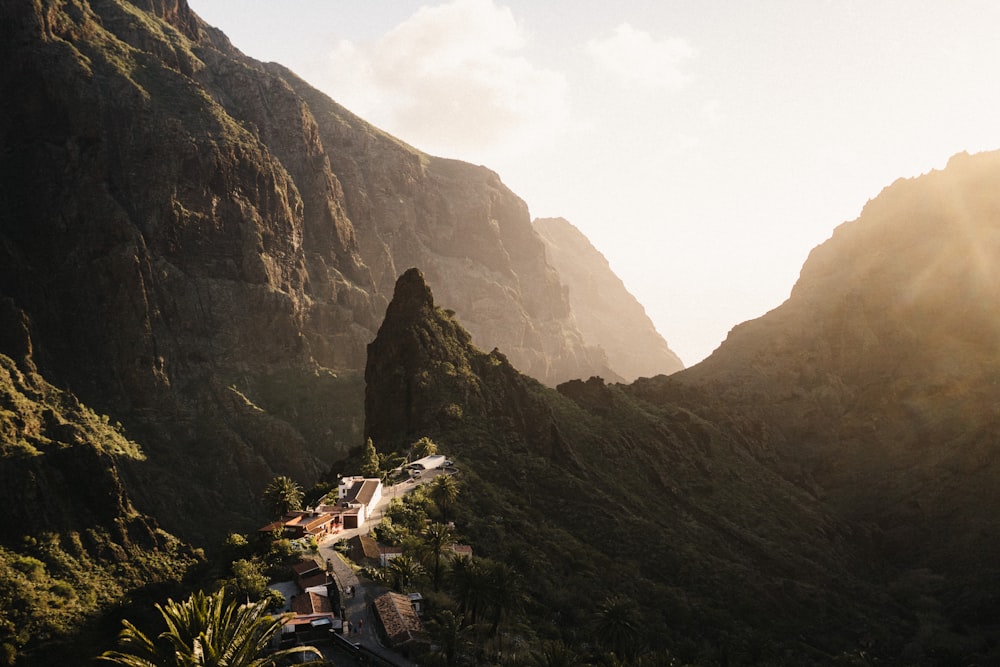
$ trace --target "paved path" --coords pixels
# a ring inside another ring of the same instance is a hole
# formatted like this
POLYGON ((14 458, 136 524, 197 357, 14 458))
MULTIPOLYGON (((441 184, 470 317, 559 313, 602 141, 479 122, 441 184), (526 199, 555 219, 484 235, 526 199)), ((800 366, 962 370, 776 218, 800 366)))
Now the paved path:
MULTIPOLYGON (((360 534, 367 534, 371 528, 378 524, 392 499, 406 494, 416 488, 416 483, 411 479, 384 489, 383 496, 369 518, 360 528, 343 530, 324 539, 319 546, 319 555, 324 564, 329 560, 332 571, 340 589, 345 622, 355 629, 354 633, 345 636, 353 642, 360 644, 391 663, 401 667, 416 667, 416 664, 382 646, 377 636, 371 604, 373 599, 389 589, 356 575, 353 567, 342 554, 332 547, 339 541, 346 540, 360 534), (354 595, 349 594, 350 589, 354 591, 354 595)), ((426 480, 421 479, 420 483, 431 480, 435 475, 427 475, 426 480)))

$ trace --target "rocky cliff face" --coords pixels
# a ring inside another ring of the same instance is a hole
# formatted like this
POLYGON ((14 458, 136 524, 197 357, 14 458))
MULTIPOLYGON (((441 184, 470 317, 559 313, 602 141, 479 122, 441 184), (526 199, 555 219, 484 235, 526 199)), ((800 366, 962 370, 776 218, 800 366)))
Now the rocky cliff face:
POLYGON ((614 374, 614 367, 599 348, 600 342, 577 329, 560 273, 546 261, 545 245, 531 224, 526 204, 502 184, 497 174, 484 167, 425 155, 364 122, 282 67, 269 64, 269 69, 289 83, 308 105, 316 120, 332 168, 343 187, 344 205, 356 231, 362 256, 371 268, 377 292, 387 296, 398 276, 408 267, 419 267, 437 292, 438 303, 456 313, 481 349, 502 349, 518 369, 549 384, 597 373, 614 374))
POLYGON ((308 112, 285 85, 233 50, 222 36, 202 25, 181 3, 143 8, 124 2, 42 6, 17 2, 3 6, 3 135, 0 292, 12 298, 32 322, 42 372, 126 424, 146 444, 157 473, 142 480, 140 498, 163 512, 166 521, 202 515, 221 518, 182 526, 188 530, 216 530, 233 519, 245 523, 254 497, 275 469, 309 480, 322 469, 293 427, 260 411, 237 388, 277 367, 358 366, 376 317, 372 284, 360 258, 349 220, 323 198, 335 190, 308 112), (302 154, 298 162, 279 160, 283 147, 295 144, 302 154), (260 92, 241 104, 230 97, 234 90, 260 92), (179 487, 190 511, 177 512, 175 496, 179 487), (311 159, 311 178, 294 181, 311 159), (199 476, 184 470, 200 458, 199 476))
POLYGON ((606 259, 575 226, 561 218, 543 218, 534 220, 534 226, 545 242, 547 257, 568 288, 570 305, 578 327, 586 340, 601 347, 607 354, 609 366, 623 379, 630 382, 637 378, 673 373, 683 369, 683 364, 657 331, 640 303, 630 294, 621 280, 612 270, 606 259))
POLYGON ((15 2, 0 6, 0 294, 13 300, 35 331, 36 358, 46 377, 123 422, 143 442, 158 473, 141 479, 139 499, 171 516, 197 516, 211 506, 210 521, 177 528, 218 530, 245 518, 268 477, 279 471, 309 483, 361 436, 359 376, 398 270, 421 265, 441 291, 444 303, 465 317, 479 346, 505 348, 520 367, 548 382, 607 371, 606 358, 577 331, 559 277, 548 263, 524 204, 487 169, 423 155, 351 115, 280 66, 259 64, 235 50, 224 35, 201 22, 184 1, 15 2), (291 385, 304 404, 293 406, 280 394, 291 385), (172 499, 176 486, 189 489, 181 510, 172 499), (332 411, 320 402, 356 392, 332 411), (183 470, 192 457, 201 461, 194 478, 183 470))
POLYGON ((405 272, 399 279, 378 336, 369 346, 365 375, 366 387, 365 412, 366 433, 384 450, 402 449, 427 433, 441 431, 470 420, 500 413, 509 416, 511 425, 523 433, 548 435, 548 410, 533 394, 541 387, 537 382, 521 375, 497 348, 487 355, 474 347, 470 335, 449 312, 438 308, 422 273, 414 268, 405 272))

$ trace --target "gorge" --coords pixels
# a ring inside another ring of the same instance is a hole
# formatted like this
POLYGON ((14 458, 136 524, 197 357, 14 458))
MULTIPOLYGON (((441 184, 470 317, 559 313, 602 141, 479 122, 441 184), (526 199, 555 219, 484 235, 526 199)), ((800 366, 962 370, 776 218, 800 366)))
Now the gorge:
POLYGON ((760 318, 738 325, 712 357, 686 370, 595 248, 565 219, 531 220, 527 206, 488 168, 424 154, 360 119, 280 65, 248 59, 179 0, 11 1, 0 5, 0 470, 5 511, 0 528, 0 642, 10 664, 82 664, 114 637, 114 615, 130 602, 156 601, 185 589, 225 537, 261 524, 260 492, 276 473, 310 485, 332 479, 368 436, 385 455, 429 436, 461 462, 465 495, 454 522, 479 553, 510 565, 533 591, 512 634, 535 647, 554 640, 595 661, 595 611, 616 592, 636 627, 632 640, 651 656, 694 664, 991 664, 999 658, 998 434, 1000 359, 1000 153, 955 156, 945 170, 892 184, 809 256, 788 301, 760 318))

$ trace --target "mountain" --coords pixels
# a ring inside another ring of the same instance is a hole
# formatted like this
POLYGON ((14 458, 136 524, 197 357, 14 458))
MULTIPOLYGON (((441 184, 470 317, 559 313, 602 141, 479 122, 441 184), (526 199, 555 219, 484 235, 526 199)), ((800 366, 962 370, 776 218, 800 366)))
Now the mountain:
POLYGON ((257 496, 273 473, 289 474, 309 485, 361 438, 365 346, 373 339, 399 268, 418 263, 440 286, 445 305, 462 315, 479 346, 503 348, 519 367, 548 383, 597 374, 616 378, 603 352, 580 334, 558 273, 546 261, 544 243, 532 227, 526 205, 488 169, 424 154, 362 121, 277 64, 264 65, 238 52, 221 32, 204 24, 182 0, 144 1, 106 0, 68 4, 13 0, 0 8, 0 290, 29 320, 42 377, 124 424, 147 453, 147 463, 133 472, 136 500, 174 530, 201 539, 253 521, 257 496), (182 506, 175 499, 177 488, 185 490, 182 506))
MULTIPOLYGON (((608 383, 622 357, 605 335, 663 352, 660 338, 623 296, 617 316, 590 304, 575 313, 574 295, 610 293, 602 263, 580 244, 578 265, 594 269, 561 277, 556 250, 532 225, 525 205, 488 169, 423 154, 355 117, 283 68, 246 58, 180 0, 9 1, 0 4, 0 489, 6 508, 0 524, 0 643, 7 663, 17 654, 42 665, 79 663, 99 611, 128 600, 160 599, 201 556, 193 548, 260 525, 259 494, 274 473, 288 474, 308 487, 368 434, 384 454, 429 435, 459 463, 465 494, 454 521, 478 553, 510 565, 529 591, 510 643, 560 641, 592 660, 605 660, 600 610, 622 601, 636 614, 617 626, 659 658, 699 664, 997 664, 1000 583, 998 436, 1000 153, 955 157, 944 170, 894 184, 811 254, 788 301, 764 317, 738 326, 715 354, 694 368, 624 384, 608 383), (631 322, 627 335, 584 329, 593 320, 631 322)), ((427 598, 444 609, 447 594, 427 598)))
POLYGON ((995 616, 1000 593, 1000 405, 997 393, 1000 367, 1000 152, 953 156, 945 169, 894 183, 868 204, 858 219, 839 226, 828 241, 812 251, 787 302, 762 317, 735 327, 715 354, 702 363, 673 376, 644 382, 643 397, 664 404, 698 400, 703 414, 716 410, 753 437, 769 466, 816 496, 839 517, 875 531, 873 560, 891 586, 907 590, 923 621, 922 638, 935 652, 958 660, 998 638, 995 616))
POLYGON ((1000 545, 989 536, 1000 524, 1000 469, 997 464, 1000 403, 995 392, 1000 373, 1000 230, 1000 153, 955 156, 943 170, 893 184, 867 205, 858 220, 841 225, 827 242, 813 250, 789 299, 773 312, 735 328, 718 351, 703 363, 675 377, 678 382, 716 393, 728 405, 753 414, 768 427, 768 439, 792 474, 810 480, 851 516, 868 517, 886 524, 890 536, 900 527, 900 550, 915 562, 954 570, 972 558, 995 563, 1000 545))
POLYGON ((177 585, 190 566, 201 560, 194 550, 160 528, 156 519, 137 510, 124 481, 126 469, 143 461, 142 449, 122 433, 122 427, 84 405, 73 395, 55 388, 39 375, 31 353, 32 345, 25 318, 8 299, 0 300, 0 321, 4 330, 2 347, 13 355, 0 354, 0 501, 5 509, 0 515, 0 638, 5 664, 12 664, 16 655, 20 664, 75 664, 81 655, 96 654, 110 631, 96 623, 100 613, 129 599, 143 601, 177 585))
POLYGON ((401 275, 378 336, 370 346, 366 374, 366 432, 381 451, 401 450, 420 437, 430 437, 460 465, 463 495, 454 520, 480 554, 513 564, 531 595, 524 612, 527 622, 512 632, 523 642, 561 640, 581 651, 603 605, 616 591, 626 596, 641 622, 634 643, 694 664, 747 664, 781 656, 785 664, 820 664, 874 641, 889 643, 914 631, 907 613, 890 601, 869 568, 857 567, 870 547, 867 529, 840 520, 812 495, 782 477, 755 456, 742 433, 723 420, 710 421, 678 405, 655 405, 624 385, 610 385, 597 378, 569 381, 554 391, 519 373, 499 351, 479 351, 454 317, 438 306, 420 271, 412 269, 401 275))
MULTIPOLYGON (((369 355, 366 431, 389 450, 419 434, 432 436, 471 471, 470 487, 489 497, 466 519, 473 541, 499 552, 524 550, 532 560, 568 550, 589 564, 614 551, 614 567, 631 571, 641 590, 627 589, 647 620, 656 618, 656 602, 683 631, 722 652, 689 655, 683 641, 664 628, 664 643, 676 657, 711 664, 769 659, 780 664, 995 664, 1000 636, 995 614, 1000 600, 1000 469, 1000 406, 996 391, 1000 370, 1000 152, 954 156, 945 169, 894 183, 811 253, 788 300, 769 314, 736 327, 711 358, 675 374, 612 386, 595 378, 558 385, 569 405, 515 374, 499 353, 470 352, 460 335, 445 335, 455 326, 423 297, 408 300, 424 306, 391 308, 369 355), (503 528, 482 525, 487 508, 503 507, 503 528), (536 531, 561 534, 573 547, 555 545, 536 531), (797 600, 802 591, 810 591, 826 613, 797 600), (403 313, 422 313, 424 324, 401 324, 403 313), (621 516, 628 516, 631 536, 616 532, 621 516), (736 571, 752 577, 744 582, 726 579, 736 571), (753 602, 730 596, 733 589, 748 593, 753 602), (780 564, 774 572, 764 564, 771 556, 780 564), (675 600, 697 601, 678 611, 675 600), (746 659, 748 644, 758 659, 746 659)), ((595 583, 575 578, 573 585, 588 588, 595 583)), ((405 293, 424 294, 411 284, 405 293)))
POLYGON ((545 245, 531 224, 526 204, 502 184, 497 174, 484 167, 423 154, 367 124, 281 66, 269 65, 268 69, 283 78, 308 105, 316 120, 333 171, 344 189, 345 209, 355 228, 361 253, 372 272, 377 293, 387 296, 401 271, 418 265, 440 289, 440 301, 461 316, 478 346, 503 348, 519 369, 549 384, 594 373, 615 374, 607 359, 589 338, 578 331, 559 271, 547 263, 545 245))
POLYGON ((579 329, 586 340, 601 347, 607 354, 609 366, 626 381, 662 374, 670 374, 683 369, 683 364, 655 328, 642 306, 626 288, 621 280, 612 270, 607 260, 577 228, 563 218, 538 218, 533 224, 545 243, 547 257, 569 290, 569 301, 579 329))

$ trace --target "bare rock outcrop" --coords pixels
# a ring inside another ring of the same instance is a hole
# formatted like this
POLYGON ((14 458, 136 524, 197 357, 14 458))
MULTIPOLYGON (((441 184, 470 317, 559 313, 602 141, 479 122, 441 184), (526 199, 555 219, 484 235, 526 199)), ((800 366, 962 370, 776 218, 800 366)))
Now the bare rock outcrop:
POLYGON ((98 0, 70 4, 16 0, 0 5, 0 296, 10 299, 31 329, 37 364, 46 377, 124 423, 143 440, 156 473, 140 473, 137 500, 159 509, 174 530, 210 533, 231 528, 232 520, 252 521, 255 497, 274 473, 288 474, 310 485, 361 436, 360 376, 398 271, 416 264, 432 277, 446 306, 462 314, 479 346, 503 348, 521 369, 549 383, 607 372, 606 358, 578 332, 557 272, 549 265, 524 203, 486 168, 428 156, 368 125, 278 65, 264 65, 238 52, 221 32, 204 24, 183 0, 98 0), (318 405, 350 390, 357 394, 330 407, 318 405), (196 476, 183 470, 191 457, 202 460, 196 476), (173 498, 176 488, 187 488, 183 504, 173 498), (301 398, 291 406, 282 393, 301 398))
POLYGON ((426 155, 373 127, 280 66, 272 64, 267 67, 288 82, 308 105, 315 118, 332 168, 343 188, 344 206, 357 234, 360 250, 372 272, 378 294, 386 296, 399 275, 408 267, 418 267, 435 287, 439 304, 456 312, 480 348, 501 348, 518 369, 552 386, 562 380, 598 374, 617 376, 596 342, 580 332, 564 290, 562 275, 546 259, 545 244, 532 225, 526 204, 503 184, 497 174, 485 167, 426 155))

